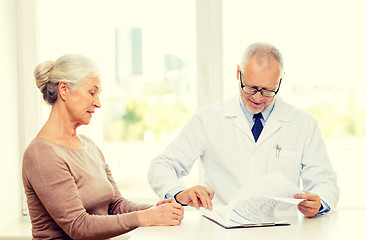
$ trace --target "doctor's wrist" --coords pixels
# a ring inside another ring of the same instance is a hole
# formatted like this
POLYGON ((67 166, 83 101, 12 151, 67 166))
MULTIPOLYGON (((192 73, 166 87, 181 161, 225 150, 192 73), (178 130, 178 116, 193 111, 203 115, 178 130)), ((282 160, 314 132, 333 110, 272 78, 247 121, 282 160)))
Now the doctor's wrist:
POLYGON ((189 206, 186 204, 184 204, 178 201, 176 197, 177 195, 183 191, 184 190, 180 191, 174 195, 174 200, 179 204, 183 206, 189 206))

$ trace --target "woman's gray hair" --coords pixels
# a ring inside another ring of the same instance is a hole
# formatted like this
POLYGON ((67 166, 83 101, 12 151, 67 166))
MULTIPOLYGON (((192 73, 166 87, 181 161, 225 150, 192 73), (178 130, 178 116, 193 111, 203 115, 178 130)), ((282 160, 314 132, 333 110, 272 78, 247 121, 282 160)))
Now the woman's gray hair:
POLYGON ((69 54, 61 57, 54 62, 52 61, 46 61, 36 66, 34 71, 34 75, 36 82, 37 87, 39 88, 43 95, 43 99, 48 103, 52 105, 56 102, 58 94, 57 90, 59 82, 63 81, 67 83, 71 90, 82 84, 86 79, 93 77, 98 77, 99 73, 97 68, 95 64, 89 59, 83 56, 74 54, 69 54))
POLYGON ((280 70, 281 75, 283 75, 284 69, 284 63, 282 55, 278 49, 274 46, 268 43, 261 42, 257 42, 252 44, 247 47, 242 56, 239 66, 242 73, 243 73, 246 65, 251 57, 256 56, 258 57, 258 63, 263 64, 268 64, 271 57, 272 58, 278 62, 280 70))

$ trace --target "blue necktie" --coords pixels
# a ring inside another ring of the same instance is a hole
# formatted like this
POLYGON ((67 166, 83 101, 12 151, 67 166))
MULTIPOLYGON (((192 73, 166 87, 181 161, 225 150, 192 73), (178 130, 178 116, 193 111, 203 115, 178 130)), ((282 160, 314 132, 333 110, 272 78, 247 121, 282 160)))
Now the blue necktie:
POLYGON ((258 138, 259 138, 259 134, 260 135, 263 128, 262 121, 261 123, 262 114, 260 113, 256 114, 255 113, 253 117, 254 123, 254 124, 252 128, 252 132, 255 140, 256 143, 258 138))

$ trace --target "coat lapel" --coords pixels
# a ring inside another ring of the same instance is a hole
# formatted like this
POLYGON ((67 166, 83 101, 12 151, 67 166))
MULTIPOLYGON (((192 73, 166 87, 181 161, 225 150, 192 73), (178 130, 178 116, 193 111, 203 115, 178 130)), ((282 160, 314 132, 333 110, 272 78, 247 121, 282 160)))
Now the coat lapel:
POLYGON ((243 112, 240 106, 240 97, 237 96, 232 99, 231 100, 226 102, 226 105, 223 112, 225 117, 231 120, 234 125, 250 138, 254 140, 252 133, 250 129, 249 124, 246 118, 245 117, 243 112))
POLYGON ((265 141, 265 140, 271 136, 276 132, 287 122, 291 121, 290 114, 283 101, 280 97, 277 97, 276 102, 274 108, 267 121, 257 142, 258 145, 265 141))
MULTIPOLYGON (((280 129, 285 124, 291 121, 289 109, 285 107, 286 103, 277 95, 276 102, 274 108, 265 125, 260 136, 259 136, 258 140, 256 144, 258 146, 267 139, 280 129)), ((226 104, 223 110, 224 117, 225 117, 231 120, 235 126, 239 129, 251 139, 254 143, 255 141, 248 123, 240 106, 240 98, 241 97, 237 96, 232 99, 226 102, 226 104)))

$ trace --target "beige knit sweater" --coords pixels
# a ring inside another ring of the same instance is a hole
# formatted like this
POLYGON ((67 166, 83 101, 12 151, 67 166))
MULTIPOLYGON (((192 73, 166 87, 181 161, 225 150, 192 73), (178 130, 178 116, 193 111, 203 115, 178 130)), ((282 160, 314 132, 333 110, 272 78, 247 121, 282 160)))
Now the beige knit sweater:
POLYGON ((127 232, 139 226, 137 215, 134 211, 142 210, 151 207, 151 205, 133 203, 122 197, 114 181, 110 170, 104 159, 103 155, 97 146, 87 137, 81 136, 85 147, 75 149, 60 145, 41 138, 35 138, 30 144, 23 155, 23 180, 32 226, 32 234, 35 239, 107 239, 127 232))

